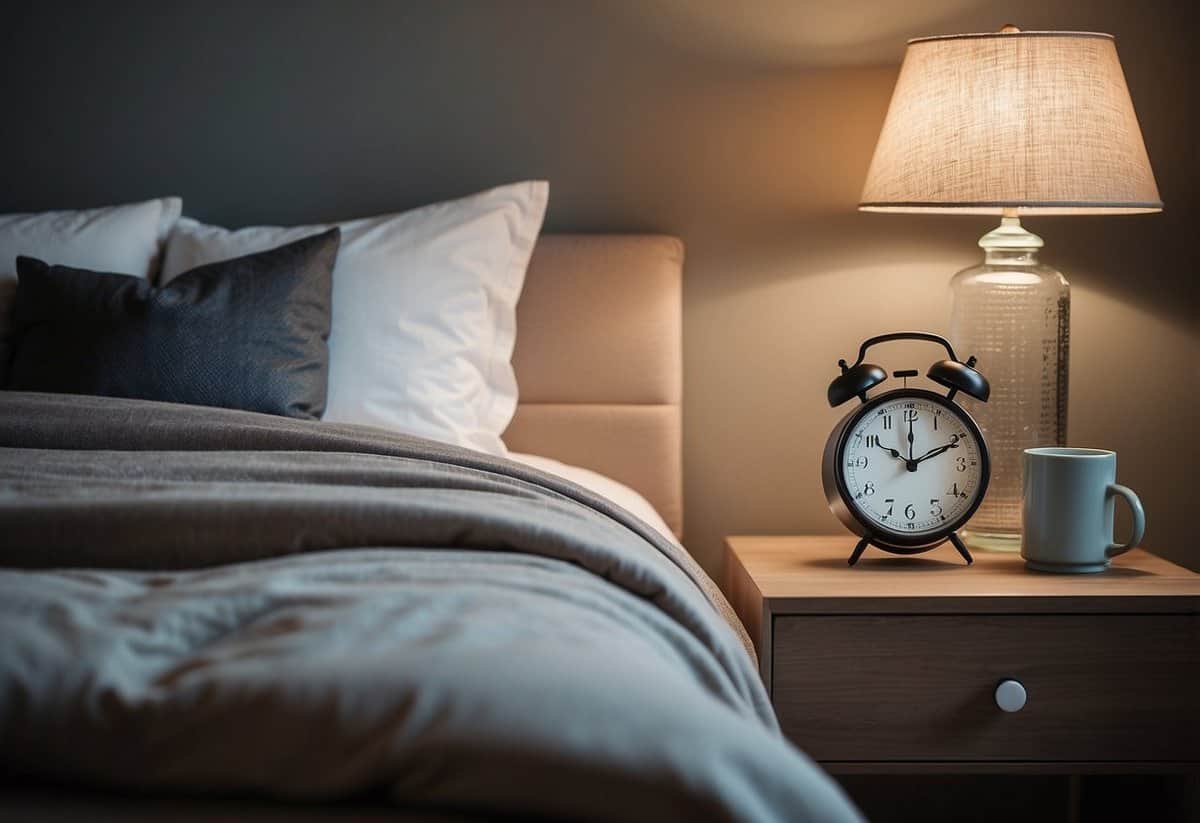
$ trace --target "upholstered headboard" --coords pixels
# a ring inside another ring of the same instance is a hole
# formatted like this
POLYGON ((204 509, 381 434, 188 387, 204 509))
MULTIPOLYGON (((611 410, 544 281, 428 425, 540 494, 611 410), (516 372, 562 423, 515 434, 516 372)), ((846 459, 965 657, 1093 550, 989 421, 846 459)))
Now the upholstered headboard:
POLYGON ((504 439, 512 451, 538 454, 603 473, 637 490, 653 504, 676 535, 682 536, 681 417, 681 284, 683 244, 674 237, 647 235, 543 235, 535 249, 518 309, 518 330, 514 361, 521 401, 504 439))

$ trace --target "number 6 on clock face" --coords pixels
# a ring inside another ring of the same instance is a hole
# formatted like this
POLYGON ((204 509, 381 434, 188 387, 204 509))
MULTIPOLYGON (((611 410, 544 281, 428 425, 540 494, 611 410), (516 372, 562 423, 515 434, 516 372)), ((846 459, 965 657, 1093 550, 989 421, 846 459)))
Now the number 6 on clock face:
POLYGON ((964 410, 940 395, 916 389, 885 393, 862 406, 847 421, 837 445, 835 474, 841 499, 854 519, 897 546, 920 546, 945 539, 945 535, 964 524, 977 507, 986 488, 987 460, 981 432, 964 410))

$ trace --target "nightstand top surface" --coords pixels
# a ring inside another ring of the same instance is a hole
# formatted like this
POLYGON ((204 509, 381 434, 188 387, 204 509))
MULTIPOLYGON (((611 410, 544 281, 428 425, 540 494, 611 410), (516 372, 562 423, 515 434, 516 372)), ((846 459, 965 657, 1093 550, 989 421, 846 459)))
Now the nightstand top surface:
POLYGON ((1006 602, 1014 610, 1027 611, 1043 607, 1054 612, 1066 605, 1071 612, 1093 606, 1099 611, 1138 611, 1143 610, 1200 611, 1200 576, 1140 549, 1116 558, 1108 571, 1096 574, 1050 574, 1027 571, 1018 554, 974 551, 975 565, 967 567, 948 544, 918 556, 896 556, 870 546, 854 568, 845 563, 857 539, 852 536, 808 536, 736 536, 726 538, 727 561, 774 611, 824 610, 836 602, 848 609, 854 603, 895 604, 900 611, 935 609, 938 605, 975 607, 1006 602))

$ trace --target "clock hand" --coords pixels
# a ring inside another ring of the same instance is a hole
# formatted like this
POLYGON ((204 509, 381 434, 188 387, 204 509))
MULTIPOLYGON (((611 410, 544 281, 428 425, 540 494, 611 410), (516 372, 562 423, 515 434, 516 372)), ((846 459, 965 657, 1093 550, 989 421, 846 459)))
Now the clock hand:
POLYGON ((894 458, 901 460, 905 460, 905 459, 898 450, 885 446, 878 442, 878 447, 887 452, 894 458))
POLYGON ((946 445, 932 450, 928 452, 914 461, 917 464, 936 456, 958 446, 954 445, 946 445))
POLYGON ((958 447, 958 440, 960 439, 958 435, 952 435, 951 443, 931 450, 915 460, 917 464, 945 452, 950 449, 958 447))
POLYGON ((913 446, 914 442, 913 427, 913 421, 910 416, 909 423, 909 428, 907 437, 908 445, 908 461, 913 463, 913 446))

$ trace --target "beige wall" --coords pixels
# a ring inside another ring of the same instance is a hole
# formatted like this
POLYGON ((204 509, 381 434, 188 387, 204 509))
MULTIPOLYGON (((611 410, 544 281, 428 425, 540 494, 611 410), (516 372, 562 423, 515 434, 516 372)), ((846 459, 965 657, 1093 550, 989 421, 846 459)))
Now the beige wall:
MULTIPOLYGON (((663 187, 657 224, 684 235, 690 250, 685 282, 685 433, 687 544, 709 569, 718 567, 722 534, 840 530, 824 504, 817 470, 825 437, 842 412, 828 409, 823 395, 838 358, 852 356, 860 340, 874 333, 902 328, 946 329, 950 304, 947 283, 954 271, 976 261, 975 239, 991 226, 991 218, 857 214, 854 208, 906 36, 998 28, 991 4, 922 3, 927 20, 893 32, 887 46, 862 46, 867 62, 887 50, 886 67, 787 66, 787 51, 748 25, 724 40, 673 4, 664 4, 672 20, 694 40, 702 28, 710 48, 724 47, 723 59, 751 59, 757 42, 773 68, 715 77, 665 101, 669 114, 637 136, 669 147, 670 159, 653 173, 663 187), (936 19, 939 4, 949 15, 936 19)), ((1047 240, 1043 259, 1065 271, 1073 287, 1070 442, 1118 450, 1121 480, 1141 492, 1149 514, 1148 544, 1168 557, 1200 569, 1200 553, 1186 524, 1193 501, 1200 439, 1191 436, 1200 394, 1200 344, 1196 262, 1191 226, 1197 216, 1196 92, 1194 54, 1196 19, 1183 3, 1009 3, 1003 13, 1023 27, 1100 29, 1115 34, 1168 212, 1159 216, 1032 219, 1026 222, 1047 240)), ((922 368, 934 358, 928 349, 916 349, 907 363, 901 350, 890 362, 922 368)), ((816 63, 838 62, 826 49, 816 63)), ((864 9, 887 4, 849 3, 864 9)))
POLYGON ((1162 216, 1050 218, 1028 221, 1047 241, 1045 258, 1066 272, 1074 287, 1071 440, 1119 450, 1121 478, 1143 494, 1149 514, 1148 541, 1157 551, 1200 568, 1200 553, 1188 525, 1200 485, 1196 404, 1200 399, 1196 226, 1200 221, 1197 60, 1200 29, 1194 0, 860 0, 475 0, 295 2, 283 14, 257 3, 127 1, 117 4, 12 4, 0 53, 0 93, 23 125, 0 132, 6 166, 0 211, 79 206, 179 193, 190 215, 227 224, 308 222, 399 210, 515 179, 540 176, 551 180, 550 231, 667 231, 685 239, 685 439, 687 544, 714 571, 725 533, 840 530, 825 507, 818 480, 820 448, 837 417, 823 399, 836 362, 872 333, 906 327, 946 328, 949 276, 978 257, 974 240, 990 226, 987 218, 860 215, 854 208, 908 36, 999 28, 1001 24, 1114 32, 1167 209, 1162 216))
MULTIPOLYGON (((672 146, 670 162, 654 176, 679 174, 669 201, 660 207, 660 224, 683 235, 690 249, 685 284, 685 481, 688 545, 711 570, 719 564, 721 534, 841 530, 824 505, 817 468, 825 436, 841 413, 828 408, 823 395, 839 356, 851 356, 865 336, 902 327, 946 331, 949 310, 948 277, 979 256, 974 242, 991 224, 990 218, 859 215, 853 208, 887 104, 905 37, 998 28, 989 4, 954 3, 921 5, 927 22, 893 31, 888 44, 845 44, 871 62, 886 52, 889 65, 875 68, 838 65, 840 52, 798 46, 796 53, 817 54, 814 67, 787 66, 787 49, 749 23, 723 38, 692 5, 666 3, 662 26, 681 42, 702 43, 726 60, 765 59, 770 67, 733 78, 714 77, 670 101, 670 126, 646 125, 658 144, 672 146)), ((1200 395, 1200 342, 1192 224, 1197 208, 1195 17, 1186 4, 1007 3, 1004 13, 1024 28, 1094 29, 1114 32, 1168 210, 1161 216, 1053 218, 1026 221, 1047 240, 1043 259, 1063 270, 1073 286, 1073 347, 1069 437, 1073 444, 1108 447, 1120 452, 1120 478, 1140 491, 1148 512, 1147 545, 1184 564, 1200 568, 1200 553, 1186 524, 1200 448, 1190 433, 1200 395)), ((927 349, 913 349, 911 362, 900 349, 892 361, 923 368, 933 358, 927 349)), ((902 5, 850 3, 864 10, 902 5)))

